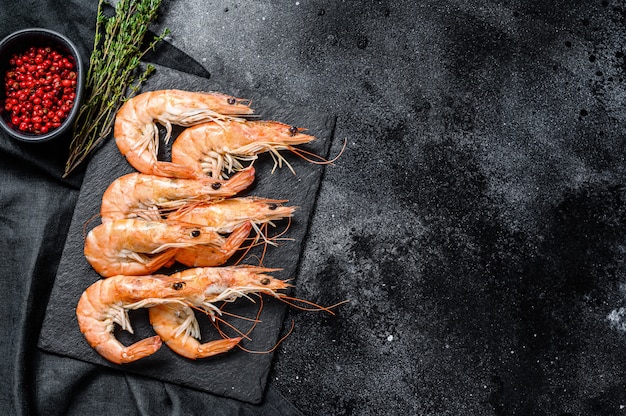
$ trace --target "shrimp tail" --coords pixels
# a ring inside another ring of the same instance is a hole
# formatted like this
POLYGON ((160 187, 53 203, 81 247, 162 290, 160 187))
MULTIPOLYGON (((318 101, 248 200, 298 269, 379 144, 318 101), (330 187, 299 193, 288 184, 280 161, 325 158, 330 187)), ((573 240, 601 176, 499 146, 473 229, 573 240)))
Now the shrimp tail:
POLYGON ((229 185, 234 192, 238 193, 246 189, 254 182, 255 176, 255 169, 253 166, 249 166, 249 167, 239 171, 231 177, 228 181, 229 185))
POLYGON ((157 335, 152 337, 141 340, 127 347, 123 347, 118 341, 113 341, 93 346, 99 354, 110 361, 119 364, 123 364, 133 362, 151 355, 161 348, 162 342, 161 338, 157 335))
POLYGON ((195 357, 188 357, 191 358, 205 358, 226 352, 230 350, 236 346, 244 337, 235 337, 212 341, 202 344, 198 347, 196 352, 195 357))
POLYGON ((204 179, 206 176, 199 174, 195 171, 185 166, 169 162, 156 161, 151 168, 151 170, 147 169, 137 169, 140 171, 148 171, 152 174, 159 176, 165 177, 169 177, 187 179, 204 179))

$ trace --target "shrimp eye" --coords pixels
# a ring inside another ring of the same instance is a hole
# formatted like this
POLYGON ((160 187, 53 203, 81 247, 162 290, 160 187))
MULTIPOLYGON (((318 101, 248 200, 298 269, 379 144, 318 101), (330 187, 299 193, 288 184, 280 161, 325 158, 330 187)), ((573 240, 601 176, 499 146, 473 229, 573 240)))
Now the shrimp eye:
POLYGON ((265 277, 261 279, 260 282, 263 285, 268 285, 270 283, 270 279, 267 277, 265 277))
POLYGON ((202 233, 198 230, 195 230, 191 231, 191 236, 195 238, 199 237, 201 234, 202 233))
POLYGON ((292 126, 289 128, 289 132, 290 136, 295 136, 298 132, 298 128, 294 126, 292 126))
POLYGON ((270 203, 272 204, 269 204, 268 209, 271 210, 276 210, 278 207, 278 205, 274 203, 270 203))
POLYGON ((217 182, 211 184, 212 189, 217 190, 221 188, 222 184, 217 182))
POLYGON ((227 103, 230 105, 235 105, 236 103, 236 99, 232 97, 230 97, 227 99, 227 103))
POLYGON ((185 286, 185 282, 178 282, 174 283, 172 287, 173 287, 174 290, 181 290, 185 286))

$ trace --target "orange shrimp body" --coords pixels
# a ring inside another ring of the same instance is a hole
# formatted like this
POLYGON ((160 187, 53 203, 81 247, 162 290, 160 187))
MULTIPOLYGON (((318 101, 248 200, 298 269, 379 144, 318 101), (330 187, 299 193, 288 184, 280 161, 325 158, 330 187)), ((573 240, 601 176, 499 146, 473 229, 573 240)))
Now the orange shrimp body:
POLYGON ((130 218, 140 218, 150 220, 160 220, 166 211, 175 210, 193 202, 206 201, 232 196, 248 188, 254 181, 255 174, 254 167, 239 172, 227 180, 212 179, 208 181, 191 179, 169 178, 139 173, 132 173, 119 177, 111 183, 103 195, 101 207, 101 218, 103 223, 117 219, 130 218))
POLYGON ((161 176, 189 178, 199 177, 196 173, 188 168, 177 164, 158 160, 159 134, 157 123, 166 127, 165 144, 169 141, 172 130, 172 125, 190 126, 212 120, 238 119, 242 116, 252 114, 253 110, 249 106, 249 100, 244 100, 220 93, 210 92, 194 92, 178 90, 158 90, 143 93, 135 96, 124 103, 116 115, 114 126, 114 135, 118 148, 132 166, 140 172, 161 176))
POLYGON ((196 204, 191 204, 170 214, 167 220, 214 227, 222 232, 230 232, 241 224, 250 221, 257 225, 280 220, 292 216, 296 208, 292 206, 282 206, 283 201, 251 196, 225 199, 196 204))
POLYGON ((246 121, 227 120, 202 123, 184 130, 177 138, 172 145, 172 162, 177 164, 186 166, 200 174, 205 174, 215 178, 243 168, 242 161, 255 161, 260 153, 270 152, 275 162, 274 168, 281 167, 283 162, 289 165, 278 151, 290 149, 294 146, 313 141, 316 137, 302 133, 301 129, 275 121, 246 121))
POLYGON ((176 253, 179 248, 197 245, 206 245, 218 247, 224 244, 224 238, 211 227, 207 227, 184 225, 159 221, 150 221, 135 219, 121 219, 104 223, 95 227, 87 235, 84 248, 84 254, 94 270, 104 277, 109 277, 115 275, 143 275, 152 273, 162 267, 173 263, 176 253))
MULTIPOLYGON (((277 270, 251 266, 233 266, 231 267, 220 267, 196 268, 188 269, 170 276, 177 278, 184 287, 186 303, 191 306, 201 309, 212 316, 221 314, 221 310, 214 304, 218 302, 232 302, 240 297, 252 294, 267 294, 280 298, 278 291, 292 286, 265 273, 277 270)), ((174 352, 191 359, 204 358, 228 351, 240 342, 241 337, 229 338, 209 342, 202 344, 198 341, 200 334, 199 326, 192 309, 186 306, 178 304, 166 304, 153 307, 149 310, 150 321, 155 331, 161 338, 174 352)))
POLYGON ((191 307, 181 304, 169 303, 152 307, 149 310, 149 316, 151 325, 170 349, 180 355, 193 360, 201 358, 205 358, 227 352, 237 345, 242 339, 242 337, 238 337, 215 340, 204 343, 200 343, 200 328, 191 307))

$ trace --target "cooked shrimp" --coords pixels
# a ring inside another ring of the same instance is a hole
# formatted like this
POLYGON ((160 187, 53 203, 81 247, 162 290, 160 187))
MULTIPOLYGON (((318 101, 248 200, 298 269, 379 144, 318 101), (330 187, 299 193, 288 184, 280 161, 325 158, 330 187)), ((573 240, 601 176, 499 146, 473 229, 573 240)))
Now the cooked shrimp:
POLYGON ((211 227, 192 226, 160 221, 149 221, 134 219, 120 219, 101 224, 92 229, 87 235, 84 248, 84 254, 94 270, 104 277, 116 275, 143 275, 152 273, 164 266, 173 264, 177 249, 197 245, 206 245, 218 247, 224 244, 224 238, 211 227))
POLYGON ((267 294, 279 298, 283 295, 276 291, 292 287, 289 283, 272 276, 266 273, 281 270, 257 266, 240 265, 238 266, 206 267, 190 268, 170 275, 171 278, 175 278, 183 283, 184 289, 179 293, 184 296, 188 305, 202 309, 210 315, 221 314, 220 310, 214 303, 221 302, 232 302, 241 297, 250 294, 267 294))
POLYGON ((149 316, 151 325, 168 347, 181 356, 192 359, 205 358, 229 351, 241 341, 243 337, 238 337, 215 340, 204 343, 199 343, 200 335, 200 329, 192 309, 188 305, 169 303, 152 307, 149 310, 149 316))
MULTIPOLYGON (((233 302, 239 297, 263 293, 277 297, 282 295, 276 291, 288 288, 290 284, 266 274, 277 269, 271 269, 249 266, 233 266, 231 267, 205 267, 188 269, 170 276, 177 279, 183 287, 180 292, 185 292, 185 298, 188 305, 201 309, 214 318, 222 313, 215 303, 222 302, 233 302)), ((172 350, 181 355, 192 359, 203 358, 224 352, 229 350, 239 343, 241 337, 228 338, 201 344, 198 340, 200 336, 199 326, 191 308, 175 304, 168 304, 150 308, 150 321, 155 331, 172 350)))
POLYGON ((184 222, 204 226, 214 227, 222 232, 230 232, 241 224, 249 221, 256 225, 267 224, 292 216, 297 207, 281 205, 285 201, 250 196, 248 197, 239 197, 188 205, 181 209, 171 213, 168 217, 168 221, 184 222))
POLYGON ((168 144, 172 131, 172 125, 191 126, 211 120, 242 119, 238 117, 252 114, 253 110, 249 107, 250 101, 214 92, 193 92, 177 90, 159 90, 147 92, 137 95, 125 102, 117 113, 114 126, 114 135, 118 148, 132 166, 140 172, 161 176, 188 178, 198 177, 197 173, 187 167, 165 161, 158 161, 159 133, 156 123, 163 125, 167 131, 163 141, 168 144))
POLYGON ((178 209, 192 202, 207 201, 232 196, 244 190, 254 182, 255 173, 254 168, 251 167, 234 175, 228 180, 211 179, 210 181, 203 181, 191 179, 169 178, 139 173, 132 173, 119 177, 111 183, 103 195, 101 207, 101 217, 103 223, 116 219, 131 218, 140 218, 150 220, 161 220, 165 211, 178 209))
POLYGON ((175 300, 178 296, 177 289, 180 280, 163 275, 158 276, 143 276, 139 277, 117 276, 99 280, 87 288, 81 296, 76 308, 76 314, 80 330, 89 344, 102 356, 111 362, 119 364, 128 363, 151 355, 161 347, 161 338, 157 335, 144 339, 126 347, 116 339, 113 332, 115 324, 120 325, 122 329, 133 333, 127 311, 152 306, 175 300))
POLYGON ((207 122, 186 129, 177 137, 172 146, 172 162, 181 165, 187 166, 199 174, 203 173, 212 177, 216 178, 243 168, 242 161, 254 162, 260 153, 269 152, 275 160, 274 168, 279 167, 284 163, 293 171, 290 165, 278 151, 283 150, 293 150, 295 146, 313 141, 316 137, 302 133, 302 129, 274 121, 245 121, 227 120, 222 122, 207 122))

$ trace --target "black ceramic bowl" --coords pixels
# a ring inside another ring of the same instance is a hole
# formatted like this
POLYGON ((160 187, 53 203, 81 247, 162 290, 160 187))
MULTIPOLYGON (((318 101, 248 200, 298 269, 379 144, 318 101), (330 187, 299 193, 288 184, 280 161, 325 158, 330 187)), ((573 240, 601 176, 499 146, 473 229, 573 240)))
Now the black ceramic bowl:
POLYGON ((77 48, 68 38, 61 34, 51 30, 40 28, 29 28, 12 33, 0 41, 0 79, 2 83, 0 87, 0 128, 14 138, 26 142, 46 142, 63 135, 72 129, 73 123, 78 113, 83 96, 84 82, 84 75, 83 61, 77 48), (65 56, 73 56, 75 64, 76 80, 76 87, 74 103, 67 117, 60 126, 45 133, 36 134, 23 132, 11 123, 10 114, 5 108, 6 91, 5 86, 5 73, 10 68, 9 59, 16 53, 22 53, 31 46, 40 47, 50 47, 65 56))

